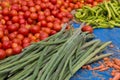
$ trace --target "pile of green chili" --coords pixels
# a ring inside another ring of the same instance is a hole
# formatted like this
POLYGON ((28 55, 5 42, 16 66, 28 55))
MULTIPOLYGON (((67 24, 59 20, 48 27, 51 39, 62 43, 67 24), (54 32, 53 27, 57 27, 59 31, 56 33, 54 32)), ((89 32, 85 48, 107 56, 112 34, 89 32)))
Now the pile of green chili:
POLYGON ((77 9, 75 15, 76 20, 81 22, 85 22, 89 25, 93 26, 93 28, 114 28, 115 26, 120 27, 120 1, 118 0, 112 0, 108 1, 104 0, 104 2, 100 4, 96 5, 98 6, 92 7, 88 6, 84 6, 80 9, 77 9))

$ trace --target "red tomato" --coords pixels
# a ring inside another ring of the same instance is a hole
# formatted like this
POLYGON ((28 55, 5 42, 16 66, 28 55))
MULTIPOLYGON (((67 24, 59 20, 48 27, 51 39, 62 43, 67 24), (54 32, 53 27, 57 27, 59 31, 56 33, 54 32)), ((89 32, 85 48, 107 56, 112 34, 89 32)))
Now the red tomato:
MULTIPOLYGON (((11 9, 14 10, 19 11, 20 8, 17 2, 16 4, 12 4, 11 9)), ((16 0, 14 0, 14 1, 15 1, 16 0)))
POLYGON ((92 4, 94 1, 95 0, 86 0, 87 3, 92 4))
POLYGON ((41 37, 40 36, 39 32, 38 34, 37 32, 34 36, 37 38, 41 37))
POLYGON ((34 2, 31 0, 32 1, 28 1, 27 5, 30 7, 31 7, 35 6, 34 2))
POLYGON ((19 17, 17 16, 13 16, 12 18, 12 22, 15 23, 19 22, 19 17))
POLYGON ((16 10, 11 10, 10 13, 11 16, 17 16, 18 14, 16 10))
POLYGON ((27 18, 30 16, 31 12, 30 11, 26 11, 24 14, 24 17, 27 18))
POLYGON ((57 0, 50 0, 50 1, 52 4, 56 4, 57 2, 57 0))
POLYGON ((30 31, 34 34, 39 32, 40 31, 40 27, 36 25, 33 25, 30 29, 30 31))
POLYGON ((49 35, 46 33, 42 31, 40 33, 40 40, 42 40, 46 39, 49 35))
POLYGON ((19 33, 25 36, 27 36, 29 32, 30 31, 26 28, 24 27, 20 27, 22 28, 19 28, 19 33))
POLYGON ((51 30, 50 28, 42 28, 42 31, 47 32, 45 33, 50 34, 51 30))
POLYGON ((11 42, 9 41, 5 41, 2 43, 2 47, 5 49, 7 49, 11 47, 11 42))
POLYGON ((20 19, 19 22, 21 24, 25 24, 26 23, 25 19, 20 19))
POLYGON ((13 54, 20 54, 21 51, 22 53, 22 47, 20 46, 15 47, 17 48, 13 48, 13 54))
POLYGON ((5 50, 7 56, 11 56, 13 53, 13 49, 11 48, 5 50))
POLYGON ((41 9, 44 10, 47 8, 47 4, 43 3, 39 4, 41 5, 41 9))
POLYGON ((52 13, 54 16, 57 16, 58 12, 57 10, 53 10, 52 13))
POLYGON ((5 21, 9 21, 10 18, 8 16, 4 16, 4 19, 5 21))
POLYGON ((10 41, 9 40, 8 36, 3 36, 2 38, 2 42, 6 41, 10 41))
POLYGON ((41 9, 40 5, 35 5, 36 11, 40 11, 41 9))
POLYGON ((3 8, 2 13, 4 15, 8 15, 9 13, 9 9, 7 8, 3 8))
POLYGON ((41 22, 38 22, 37 24, 40 28, 41 26, 41 22))
POLYGON ((22 41, 19 39, 16 38, 11 41, 20 45, 22 44, 22 41))
POLYGON ((24 11, 24 12, 29 10, 29 7, 27 6, 22 6, 22 11, 24 11))
POLYGON ((12 44, 12 48, 16 48, 18 45, 18 43, 13 42, 12 44))
POLYGON ((17 37, 19 40, 23 40, 24 38, 25 37, 21 34, 18 34, 17 37))
POLYGON ((10 25, 6 28, 10 31, 8 32, 13 32, 18 30, 19 27, 13 24, 11 25, 10 25))
POLYGON ((23 6, 27 5, 27 1, 22 1, 21 5, 23 6))
POLYGON ((51 29, 52 27, 53 29, 53 23, 52 22, 48 22, 47 25, 47 27, 51 29))
POLYGON ((23 44, 26 43, 30 43, 30 39, 28 38, 24 38, 23 40, 23 44))
POLYGON ((0 38, 3 38, 4 35, 3 30, 0 30, 0 38))
POLYGON ((87 26, 82 27, 82 31, 85 32, 93 33, 93 28, 92 27, 87 25, 87 26))
POLYGON ((57 32, 61 30, 61 25, 57 23, 55 25, 54 23, 53 29, 57 31, 57 32))
POLYGON ((43 15, 39 15, 38 17, 38 21, 41 21, 45 19, 45 16, 43 15))
POLYGON ((94 1, 92 5, 94 6, 98 5, 98 2, 96 1, 94 1))
POLYGON ((51 33, 49 34, 53 35, 57 33, 55 30, 51 30, 51 33))
POLYGON ((23 48, 27 47, 31 44, 29 43, 24 43, 23 46, 23 48))
POLYGON ((44 12, 45 17, 46 16, 50 16, 50 10, 48 9, 47 8, 44 12))
POLYGON ((16 36, 16 34, 15 33, 11 33, 8 35, 9 39, 13 40, 16 36))
POLYGON ((54 16, 47 16, 46 18, 47 22, 53 22, 54 20, 54 16))
POLYGON ((2 49, 0 49, 0 59, 4 59, 6 56, 6 54, 4 50, 2 49))
POLYGON ((33 13, 37 11, 35 7, 30 7, 29 11, 33 13))
POLYGON ((37 19, 38 16, 37 13, 31 13, 30 16, 31 19, 37 19))
POLYGON ((0 41, 0 50, 2 47, 2 43, 0 41))
POLYGON ((47 24, 46 20, 42 20, 41 22, 41 26, 44 27, 48 26, 47 25, 47 24))

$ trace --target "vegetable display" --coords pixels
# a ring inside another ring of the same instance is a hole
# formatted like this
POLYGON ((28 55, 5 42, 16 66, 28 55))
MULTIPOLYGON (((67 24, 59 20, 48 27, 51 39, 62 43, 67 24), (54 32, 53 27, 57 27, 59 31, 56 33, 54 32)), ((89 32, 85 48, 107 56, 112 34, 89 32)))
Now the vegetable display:
MULTIPOLYGON (((0 49, 4 50, 5 52, 6 57, 8 57, 12 55, 19 54, 22 50, 24 48, 28 46, 33 42, 38 42, 60 31, 62 27, 63 24, 70 21, 73 17, 72 13, 70 12, 74 9, 81 8, 83 5, 88 4, 94 4, 83 0, 75 0, 77 1, 69 0, 0 0, 0 49)), ((97 2, 97 0, 94 2, 99 3, 100 1, 98 0, 97 2)), ((0 58, 3 59, 5 58, 0 58)))
POLYGON ((98 6, 93 7, 87 6, 83 6, 83 8, 81 9, 77 9, 75 15, 76 20, 81 22, 85 22, 89 25, 90 25, 94 28, 114 28, 115 26, 120 27, 120 1, 118 0, 114 0, 106 1, 106 0, 102 3, 97 5, 98 6))
POLYGON ((83 23, 81 26, 81 28, 77 29, 72 29, 72 28, 68 30, 64 29, 67 27, 63 27, 61 31, 54 35, 49 37, 46 39, 42 41, 33 43, 29 46, 24 49, 21 54, 17 55, 11 56, 5 59, 0 61, 0 80, 41 80, 69 80, 72 75, 84 65, 87 64, 91 63, 104 57, 112 55, 113 54, 104 54, 100 55, 100 54, 96 57, 97 54, 102 52, 110 43, 111 45, 111 41, 107 42, 104 42, 104 43, 99 40, 94 40, 94 35, 86 32, 82 32, 81 29, 84 25, 83 23))

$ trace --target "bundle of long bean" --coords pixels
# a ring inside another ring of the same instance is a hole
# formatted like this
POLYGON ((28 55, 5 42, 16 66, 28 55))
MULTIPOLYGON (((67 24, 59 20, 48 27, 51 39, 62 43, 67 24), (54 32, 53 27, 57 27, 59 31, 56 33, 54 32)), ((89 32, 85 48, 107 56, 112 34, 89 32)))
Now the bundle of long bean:
POLYGON ((87 6, 83 6, 83 8, 81 9, 76 10, 75 16, 76 20, 81 22, 85 22, 89 25, 93 26, 93 28, 114 28, 115 26, 120 27, 120 1, 116 0, 112 0, 108 1, 104 0, 104 2, 94 7, 87 6))
MULTIPOLYGON (((84 32, 81 32, 81 28, 80 29, 72 30, 74 29, 66 30, 62 30, 58 33, 54 35, 43 41, 36 43, 34 43, 30 46, 23 50, 22 54, 9 57, 1 61, 0 62, 0 80, 69 80, 72 75, 85 64, 91 63, 104 57, 112 55, 110 54, 103 54, 97 57, 95 57, 96 54, 103 51, 105 47, 111 43, 111 42, 102 43, 100 40, 90 40, 94 38, 93 34, 89 34, 84 32), (17 61, 12 61, 15 60, 17 61)), ((85 25, 82 24, 81 27, 85 25)))

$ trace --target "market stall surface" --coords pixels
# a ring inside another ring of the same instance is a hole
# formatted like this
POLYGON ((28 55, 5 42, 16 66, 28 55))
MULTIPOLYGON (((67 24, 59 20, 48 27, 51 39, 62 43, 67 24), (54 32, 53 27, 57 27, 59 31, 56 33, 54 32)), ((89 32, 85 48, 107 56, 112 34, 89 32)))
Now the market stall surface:
MULTIPOLYGON (((104 52, 107 53, 114 53, 111 57, 119 58, 120 60, 120 28, 115 28, 111 29, 95 29, 94 31, 95 37, 103 41, 104 42, 108 41, 112 41, 112 43, 114 46, 114 48, 106 48, 108 49, 104 52)), ((108 79, 112 77, 110 73, 112 69, 111 67, 109 70, 101 72, 96 70, 96 71, 89 70, 83 69, 81 69, 78 71, 76 73, 70 80, 110 80, 108 79)), ((98 62, 94 63, 91 65, 92 67, 100 65, 97 63, 98 62)), ((79 24, 74 24, 76 23, 73 24, 75 28, 78 28, 79 26, 79 24)))

